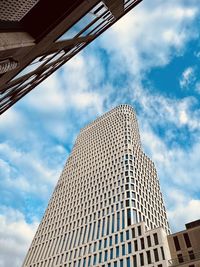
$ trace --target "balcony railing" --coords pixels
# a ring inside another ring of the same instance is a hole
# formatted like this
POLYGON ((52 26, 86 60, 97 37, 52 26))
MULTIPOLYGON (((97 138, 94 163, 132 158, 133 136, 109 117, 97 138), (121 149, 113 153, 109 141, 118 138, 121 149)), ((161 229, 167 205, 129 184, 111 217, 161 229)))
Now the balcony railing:
POLYGON ((187 255, 182 256, 182 255, 177 258, 176 258, 169 260, 169 266, 176 266, 181 264, 185 264, 185 263, 197 260, 200 260, 200 252, 196 253, 192 253, 187 255))

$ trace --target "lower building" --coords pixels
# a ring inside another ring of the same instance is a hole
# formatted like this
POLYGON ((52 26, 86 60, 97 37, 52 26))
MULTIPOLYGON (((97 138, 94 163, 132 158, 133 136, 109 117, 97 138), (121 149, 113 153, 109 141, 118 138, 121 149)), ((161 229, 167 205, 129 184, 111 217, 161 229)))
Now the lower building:
POLYGON ((169 262, 169 266, 193 267, 200 267, 200 220, 196 220, 198 221, 191 222, 187 224, 186 225, 186 230, 185 230, 172 234, 168 236, 168 241, 172 259, 169 262))

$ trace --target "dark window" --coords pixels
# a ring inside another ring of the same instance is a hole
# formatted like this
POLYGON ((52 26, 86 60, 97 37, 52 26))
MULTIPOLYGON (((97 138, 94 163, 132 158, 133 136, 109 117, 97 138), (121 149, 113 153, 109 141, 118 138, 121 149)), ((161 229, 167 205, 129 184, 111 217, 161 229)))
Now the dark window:
POLYGON ((127 230, 126 233, 126 240, 129 240, 129 230, 127 230))
POLYGON ((148 264, 151 264, 151 255, 150 251, 146 251, 147 255, 147 260, 148 264))
POLYGON ((140 255, 140 265, 143 266, 144 264, 144 258, 143 253, 138 254, 140 255))
POLYGON ((132 252, 131 243, 130 241, 128 244, 128 253, 130 254, 132 252))
POLYGON ((141 249, 144 249, 145 247, 144 242, 144 238, 142 238, 140 239, 141 245, 141 249))
POLYGON ((162 264, 159 264, 158 267, 162 267, 162 264))
POLYGON ((192 251, 188 251, 189 256, 190 260, 194 260, 195 258, 194 252, 191 250, 192 251))
POLYGON ((119 246, 117 246, 116 249, 116 257, 119 257, 119 246))
POLYGON ((138 247, 137 240, 135 240, 134 243, 135 251, 138 251, 138 247))
POLYGON ((114 262, 114 267, 117 267, 117 261, 114 262))
POLYGON ((158 238, 157 233, 155 233, 153 234, 154 240, 155 245, 158 245, 158 238))
POLYGON ((178 262, 180 263, 184 262, 183 257, 183 255, 181 254, 177 254, 178 258, 178 262))
POLYGON ((156 262, 160 260, 159 259, 158 250, 156 249, 154 249, 154 257, 156 262))
POLYGON ((135 254, 133 257, 133 267, 137 267, 137 259, 135 254))
POLYGON ((162 259, 165 260, 165 256, 163 247, 159 248, 161 249, 162 259))
POLYGON ((151 247, 151 237, 149 236, 147 236, 147 241, 148 247, 151 247))
POLYGON ((138 236, 142 235, 141 234, 141 226, 138 226, 138 236))
POLYGON ((129 209, 127 209, 127 222, 128 226, 131 225, 131 210, 129 209))
POLYGON ((176 250, 176 251, 180 250, 180 246, 179 241, 177 236, 174 236, 173 238, 176 250))
POLYGON ((122 247, 122 255, 125 255, 125 244, 123 244, 122 247))
POLYGON ((188 233, 185 233, 183 234, 186 245, 188 248, 191 247, 191 244, 188 233))
POLYGON ((123 267, 123 259, 121 259, 120 262, 120 267, 123 267))
POLYGON ((132 238, 135 238, 135 228, 132 228, 132 238))

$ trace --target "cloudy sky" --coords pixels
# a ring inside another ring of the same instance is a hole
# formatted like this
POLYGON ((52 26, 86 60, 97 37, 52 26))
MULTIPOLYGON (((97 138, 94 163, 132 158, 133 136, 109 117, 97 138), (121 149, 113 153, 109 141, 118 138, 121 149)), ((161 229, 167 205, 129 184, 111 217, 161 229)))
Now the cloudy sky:
POLYGON ((182 230, 187 222, 200 218, 200 75, 200 40, 199 36, 200 20, 200 13, 199 0, 158 0, 150 1, 144 0, 140 5, 129 13, 105 33, 44 82, 2 115, 0 119, 0 267, 21 266, 24 257, 66 160, 72 148, 76 137, 82 127, 115 106, 125 103, 131 104, 135 108, 138 119, 144 151, 153 159, 156 164, 165 201, 172 231, 182 230))

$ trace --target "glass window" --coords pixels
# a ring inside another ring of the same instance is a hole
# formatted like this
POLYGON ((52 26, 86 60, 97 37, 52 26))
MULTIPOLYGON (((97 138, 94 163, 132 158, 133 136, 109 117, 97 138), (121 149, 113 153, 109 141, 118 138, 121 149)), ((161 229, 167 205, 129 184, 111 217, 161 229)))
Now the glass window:
POLYGON ((105 238, 104 241, 104 248, 108 247, 107 246, 107 238, 105 238))
POLYGON ((126 228, 125 227, 125 221, 124 210, 122 210, 122 229, 126 228))
POLYGON ((150 251, 146 251, 147 256, 147 260, 148 264, 151 264, 151 255, 150 251))
POLYGON ((125 253, 125 244, 123 244, 122 247, 122 254, 124 257, 125 253))
POLYGON ((113 259, 113 248, 111 248, 110 251, 110 259, 113 259))
POLYGON ((149 236, 147 236, 147 241, 148 247, 151 247, 151 237, 149 236))
POLYGON ((117 267, 117 261, 114 262, 114 267, 117 267))
POLYGON ((120 267, 124 267, 123 263, 123 259, 121 259, 120 262, 120 267))
POLYGON ((161 249, 162 259, 165 260, 165 256, 163 247, 159 248, 161 249))
POLYGON ((102 261, 102 252, 100 252, 99 255, 99 263, 103 262, 102 261))
POLYGON ((135 254, 133 257, 133 267, 137 267, 137 259, 135 254))
POLYGON ((123 242, 123 232, 121 232, 120 235, 120 242, 123 242))
POLYGON ((138 236, 142 235, 141 234, 141 226, 138 226, 138 236))
POLYGON ((129 256, 126 260, 126 264, 127 262, 126 267, 130 267, 130 260, 129 256))
POLYGON ((188 248, 191 247, 191 244, 188 233, 185 233, 183 234, 186 245, 188 248))
POLYGON ((126 233, 126 240, 129 240, 129 230, 127 230, 126 233))
POLYGON ((141 238, 140 241, 141 245, 141 249, 145 249, 144 240, 144 238, 141 238))
POLYGON ((116 249, 116 257, 119 257, 119 246, 117 246, 116 249))
POLYGON ((108 259, 108 250, 105 250, 104 255, 104 261, 106 262, 108 259))
POLYGON ((183 255, 181 254, 177 254, 178 260, 179 263, 183 263, 184 262, 183 255))
POLYGON ((188 251, 188 252, 190 260, 194 260, 195 258, 195 256, 193 250, 192 250, 188 251))
POLYGON ((114 233, 115 229, 115 217, 113 213, 112 215, 112 233, 114 233))
POLYGON ((138 254, 140 255, 140 265, 143 266, 144 264, 144 258, 143 253, 138 254))
POLYGON ((117 232, 120 228, 120 212, 117 212, 117 232))
POLYGON ((132 238, 135 238, 135 228, 132 228, 132 238))
POLYGON ((127 209, 127 222, 128 226, 131 225, 131 210, 129 209, 127 209))
POLYGON ((94 266, 96 263, 97 258, 97 254, 94 254, 93 263, 94 266))
POLYGON ((155 245, 158 245, 159 244, 158 239, 157 233, 155 233, 153 234, 154 240, 155 245))
POLYGON ((110 236, 109 239, 109 246, 112 246, 112 236, 110 236))
POLYGON ((115 237, 115 244, 118 244, 118 234, 116 234, 115 237))
POLYGON ((159 261, 159 257, 157 248, 155 249, 154 250, 154 257, 156 262, 159 261))
POLYGON ((128 253, 131 253, 132 251, 131 242, 129 242, 128 245, 128 253))
POLYGON ((134 242, 135 251, 138 251, 138 244, 136 239, 134 242))
POLYGON ((179 241, 177 236, 174 236, 173 238, 175 247, 177 252, 179 249, 180 251, 180 246, 179 241))

